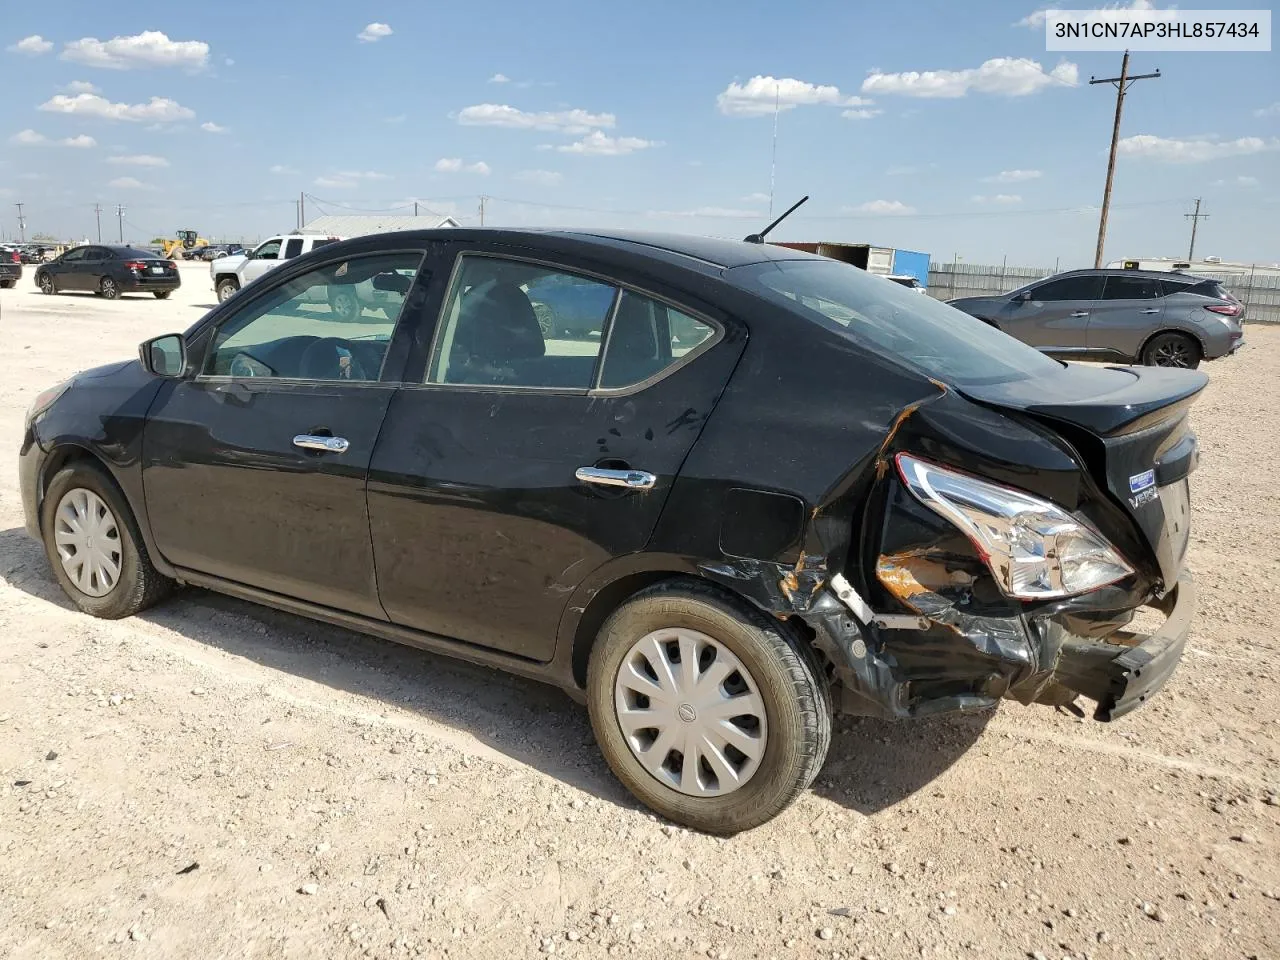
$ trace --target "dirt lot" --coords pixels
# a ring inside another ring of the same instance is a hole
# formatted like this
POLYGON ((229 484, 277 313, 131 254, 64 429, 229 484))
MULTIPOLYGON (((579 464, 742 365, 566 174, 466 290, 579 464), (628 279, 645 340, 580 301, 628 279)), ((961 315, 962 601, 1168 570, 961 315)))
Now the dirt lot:
POLYGON ((38 296, 30 280, 0 296, 0 505, 0 957, 92 957, 598 957, 1280 957, 1280 492, 1280 329, 1249 328, 1245 352, 1208 368, 1213 382, 1194 412, 1204 457, 1193 481, 1195 518, 1191 563, 1203 596, 1189 653, 1168 689, 1147 709, 1109 726, 1009 703, 990 716, 901 724, 842 722, 816 788, 776 822, 728 841, 665 826, 628 799, 597 756, 584 711, 553 690, 190 589, 141 618, 109 624, 74 613, 51 579, 41 548, 23 535, 15 466, 24 409, 39 390, 79 369, 132 354, 141 338, 189 326, 213 300, 204 267, 192 267, 171 302, 38 296))

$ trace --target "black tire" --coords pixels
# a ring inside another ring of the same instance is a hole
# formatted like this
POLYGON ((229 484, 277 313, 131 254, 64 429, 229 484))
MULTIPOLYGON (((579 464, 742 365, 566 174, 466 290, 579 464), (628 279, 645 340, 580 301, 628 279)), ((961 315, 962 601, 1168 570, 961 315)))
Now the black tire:
POLYGON ((691 580, 667 581, 644 590, 616 610, 602 626, 590 656, 586 696, 592 724, 602 754, 618 779, 644 804, 670 820, 707 833, 729 835, 763 824, 784 810, 812 783, 825 761, 831 738, 831 695, 813 651, 780 624, 703 582, 691 580), (648 633, 667 627, 685 627, 707 635, 731 651, 750 672, 764 704, 769 733, 758 768, 743 785, 728 793, 706 797, 690 796, 663 783, 647 771, 630 749, 616 716, 613 691, 619 670, 634 644, 648 633))
POLYGON ((102 277, 99 284, 98 292, 104 299, 113 300, 120 298, 120 290, 115 280, 110 277, 102 277))
POLYGON ((152 606, 172 591, 174 582, 157 571, 150 560, 131 510, 115 483, 102 467, 87 461, 79 461, 58 472, 51 481, 41 507, 41 529, 47 557, 56 579, 66 594, 80 610, 90 615, 105 619, 119 619, 133 615, 152 606), (55 540, 56 511, 63 497, 77 487, 89 490, 106 503, 115 518, 119 535, 120 575, 113 588, 103 596, 95 597, 80 590, 68 575, 59 556, 55 540))
POLYGON ((164 300, 170 297, 171 291, 153 291, 154 297, 159 300, 164 300))
POLYGON ((0 281, 0 289, 11 289, 17 284, 15 279, 8 278, 0 281))
POLYGON ((231 296, 235 294, 240 288, 239 282, 233 277, 223 277, 216 282, 215 289, 217 296, 219 302, 223 302, 231 296))
POLYGON ((1144 365, 1191 369, 1196 369, 1202 358, 1202 350, 1196 339, 1183 333, 1167 332, 1152 337, 1144 347, 1141 358, 1144 365))
POLYGON ((52 276, 46 273, 39 273, 36 278, 36 284, 45 295, 55 295, 57 292, 56 282, 52 276))
POLYGON ((344 322, 355 322, 361 319, 363 310, 358 297, 354 290, 338 288, 331 296, 329 301, 332 315, 337 320, 344 322))

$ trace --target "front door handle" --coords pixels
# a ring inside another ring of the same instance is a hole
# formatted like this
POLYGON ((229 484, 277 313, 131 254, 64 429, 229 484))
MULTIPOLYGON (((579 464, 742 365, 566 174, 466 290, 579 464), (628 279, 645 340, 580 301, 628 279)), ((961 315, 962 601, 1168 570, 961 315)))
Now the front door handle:
POLYGON ((1150 309, 1145 309, 1141 311, 1144 314, 1156 314, 1161 311, 1157 308, 1148 308, 1150 309))
POLYGON ((1085 317, 1089 315, 1089 311, 1077 311, 1070 314, 1071 317, 1076 318, 1085 317))
POLYGON ((300 434, 293 438, 293 445, 303 449, 328 453, 345 453, 349 447, 349 440, 340 437, 300 434))
POLYGON ((623 488, 633 490, 647 490, 653 488, 657 479, 654 474, 639 470, 627 469, 608 469, 593 467, 579 467, 575 472, 575 477, 578 481, 589 484, 623 488))

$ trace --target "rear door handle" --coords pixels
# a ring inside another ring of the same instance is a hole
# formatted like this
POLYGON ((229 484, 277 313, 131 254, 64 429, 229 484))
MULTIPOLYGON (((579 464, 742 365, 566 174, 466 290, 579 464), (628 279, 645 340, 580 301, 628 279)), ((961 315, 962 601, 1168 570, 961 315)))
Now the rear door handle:
POLYGON ((647 490, 653 488, 656 483, 656 476, 645 471, 628 469, 608 469, 593 467, 579 467, 575 472, 575 477, 578 481, 589 484, 637 490, 647 490))
POLYGON ((1089 315, 1089 311, 1077 311, 1070 314, 1071 317, 1076 318, 1085 317, 1089 315))
POLYGON ((1141 311, 1144 314, 1156 314, 1161 311, 1157 308, 1151 308, 1149 309, 1145 309, 1141 311))
POLYGON ((340 437, 300 434, 293 438, 293 445, 303 449, 329 453, 345 453, 349 447, 349 440, 340 437))

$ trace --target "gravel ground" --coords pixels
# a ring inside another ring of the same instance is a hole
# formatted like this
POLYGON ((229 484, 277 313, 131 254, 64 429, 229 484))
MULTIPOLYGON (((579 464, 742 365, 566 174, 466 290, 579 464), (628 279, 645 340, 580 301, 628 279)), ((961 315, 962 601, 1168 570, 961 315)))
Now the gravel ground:
POLYGON ((1267 958, 1280 956, 1280 698, 1274 657, 1280 652, 1280 502, 1274 410, 1280 409, 1280 329, 1249 327, 1246 351, 1207 367, 1213 382, 1194 410, 1204 458, 1193 480, 1194 528, 1190 560, 1202 597, 1190 647, 1180 671, 1152 705, 1110 726, 1009 703, 990 715, 899 724, 843 720, 816 788, 776 821, 732 840, 713 839, 664 824, 629 800, 597 755, 584 712, 555 690, 191 589, 127 622, 99 622, 74 612, 53 582, 40 547, 24 536, 15 474, 23 411, 38 391, 76 370, 132 354, 141 338, 189 326, 213 300, 205 267, 184 268, 184 288, 169 302, 38 296, 28 274, 19 290, 0 292, 0 352, 10 366, 0 385, 0 905, 0 957, 186 957, 682 957, 1267 958))

